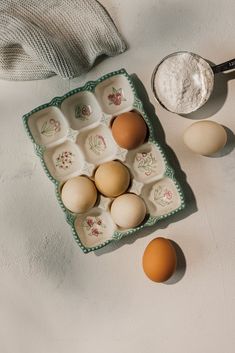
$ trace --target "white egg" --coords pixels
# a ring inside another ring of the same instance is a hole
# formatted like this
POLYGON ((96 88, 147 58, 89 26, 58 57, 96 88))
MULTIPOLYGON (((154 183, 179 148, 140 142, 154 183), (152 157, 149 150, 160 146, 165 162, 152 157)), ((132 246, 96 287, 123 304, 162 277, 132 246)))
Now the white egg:
POLYGON ((69 210, 75 213, 81 213, 85 212, 89 209, 94 206, 97 198, 97 192, 96 188, 94 184, 91 180, 86 177, 81 176, 77 176, 66 181, 62 189, 61 193, 61 197, 64 204, 69 210))
POLYGON ((185 144, 189 149, 198 154, 208 156, 213 154, 217 152, 224 147, 227 141, 227 134, 224 128, 219 124, 215 122, 211 121, 207 121, 203 121, 195 122, 185 130, 183 138, 185 144))
POLYGON ((123 194, 115 199, 111 207, 111 215, 114 221, 119 227, 124 228, 132 228, 137 226, 144 220, 146 213, 146 207, 144 201, 138 196, 134 194, 123 194))

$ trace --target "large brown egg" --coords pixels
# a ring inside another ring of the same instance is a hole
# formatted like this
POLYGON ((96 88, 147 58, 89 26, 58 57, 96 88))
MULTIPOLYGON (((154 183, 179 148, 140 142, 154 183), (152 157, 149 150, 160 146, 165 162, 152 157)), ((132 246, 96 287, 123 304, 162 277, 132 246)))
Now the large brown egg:
POLYGON ((116 117, 113 123, 112 128, 112 133, 115 140, 118 145, 123 148, 130 150, 136 148, 144 143, 147 133, 147 126, 144 120, 138 113, 133 111, 124 113, 116 117))
POLYGON ((160 237, 152 240, 147 246, 144 252, 142 261, 143 269, 148 278, 156 282, 164 282, 168 280, 172 276, 176 269, 177 259, 175 250, 171 242, 164 238, 160 237))
POLYGON ((130 181, 130 174, 128 168, 121 163, 117 161, 113 161, 102 164, 98 167, 96 171, 94 179, 95 179, 95 183, 98 190, 104 195, 108 197, 116 197, 124 193, 127 189, 129 185, 130 181))

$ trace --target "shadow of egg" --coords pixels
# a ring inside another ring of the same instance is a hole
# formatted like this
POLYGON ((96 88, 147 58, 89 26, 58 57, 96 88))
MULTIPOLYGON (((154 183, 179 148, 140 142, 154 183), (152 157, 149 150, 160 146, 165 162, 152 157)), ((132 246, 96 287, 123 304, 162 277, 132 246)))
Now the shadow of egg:
POLYGON ((210 156, 207 157, 211 158, 218 158, 223 157, 231 153, 235 147, 235 136, 232 130, 227 127, 223 125, 222 125, 224 128, 226 132, 227 136, 227 141, 225 145, 221 150, 214 154, 210 156))
POLYGON ((186 259, 184 254, 181 248, 175 241, 171 240, 170 240, 174 248, 176 253, 177 261, 176 269, 172 277, 162 284, 171 285, 178 283, 184 276, 186 271, 186 259))

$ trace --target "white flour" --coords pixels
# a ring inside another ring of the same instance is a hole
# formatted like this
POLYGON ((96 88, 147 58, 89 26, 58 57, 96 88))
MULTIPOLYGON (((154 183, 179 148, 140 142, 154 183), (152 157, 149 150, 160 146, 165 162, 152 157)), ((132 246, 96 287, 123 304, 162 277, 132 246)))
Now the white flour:
POLYGON ((170 56, 163 61, 159 66, 154 79, 154 88, 160 102, 169 110, 176 113, 187 114, 201 107, 208 99, 213 89, 214 77, 213 73, 208 63, 199 56, 188 53, 177 53, 177 54, 170 56))

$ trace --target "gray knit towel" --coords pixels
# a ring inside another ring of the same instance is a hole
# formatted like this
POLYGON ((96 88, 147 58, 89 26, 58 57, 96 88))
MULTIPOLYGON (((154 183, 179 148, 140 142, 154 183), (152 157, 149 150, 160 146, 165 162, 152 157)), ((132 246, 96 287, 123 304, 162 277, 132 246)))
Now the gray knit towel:
POLYGON ((0 78, 10 80, 25 80, 42 79, 57 74, 65 78, 71 78, 76 77, 90 69, 94 63, 97 57, 103 54, 110 56, 116 55, 125 51, 126 47, 125 43, 107 12, 100 3, 94 0, 0 0, 0 78))

